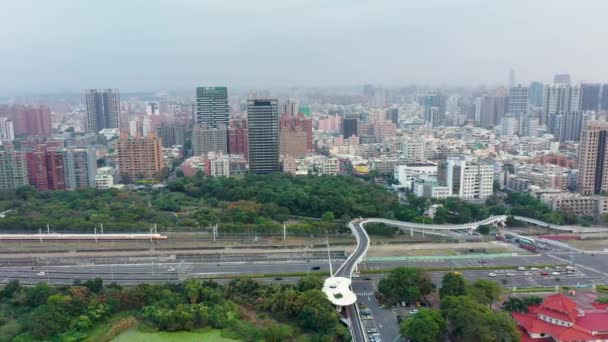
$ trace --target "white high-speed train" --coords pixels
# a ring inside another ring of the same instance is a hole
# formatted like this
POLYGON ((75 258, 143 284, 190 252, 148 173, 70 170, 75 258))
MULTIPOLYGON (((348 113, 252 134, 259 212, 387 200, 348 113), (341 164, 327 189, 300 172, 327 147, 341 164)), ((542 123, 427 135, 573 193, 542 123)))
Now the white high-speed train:
POLYGON ((111 240, 165 240, 169 237, 156 233, 128 234, 69 234, 47 233, 45 234, 0 234, 0 241, 13 240, 19 240, 23 241, 32 240, 40 241, 49 240, 91 240, 95 241, 104 240, 104 241, 111 240))

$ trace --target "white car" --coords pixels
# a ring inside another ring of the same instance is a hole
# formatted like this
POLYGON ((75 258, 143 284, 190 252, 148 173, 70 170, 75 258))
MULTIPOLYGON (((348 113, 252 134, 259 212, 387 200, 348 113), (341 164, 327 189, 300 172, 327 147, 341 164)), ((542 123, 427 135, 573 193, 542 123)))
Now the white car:
POLYGON ((560 275, 560 272, 552 272, 552 275, 560 275))
POLYGON ((46 272, 42 271, 39 272, 35 274, 38 276, 45 276, 46 274, 46 272))
POLYGON ((534 271, 538 271, 539 269, 536 267, 531 267, 530 270, 534 271))
POLYGON ((409 312, 412 314, 418 313, 418 310, 416 309, 414 309, 409 312))
POLYGON ((171 267, 166 270, 169 272, 175 272, 175 268, 173 267, 171 267))
POLYGON ((488 276, 491 277, 495 277, 498 275, 495 273, 489 273, 488 276))

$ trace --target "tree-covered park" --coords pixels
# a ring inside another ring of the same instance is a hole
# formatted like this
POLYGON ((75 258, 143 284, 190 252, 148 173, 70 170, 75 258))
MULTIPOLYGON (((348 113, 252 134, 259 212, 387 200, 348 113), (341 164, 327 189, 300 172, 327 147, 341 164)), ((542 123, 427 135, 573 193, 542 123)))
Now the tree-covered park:
MULTIPOLYGON (((0 221, 0 230, 36 231, 49 225, 53 230, 62 231, 70 230, 89 231, 102 224, 107 231, 141 231, 156 225, 162 230, 199 229, 218 224, 223 231, 247 231, 254 227, 257 232, 281 231, 283 222, 287 222, 291 232, 314 233, 334 232, 344 228, 343 224, 335 222, 334 219, 344 222, 356 217, 380 217, 405 221, 432 223, 462 223, 476 221, 492 215, 509 213, 537 218, 554 223, 570 223, 577 219, 560 212, 553 212, 538 200, 527 194, 512 193, 503 200, 493 196, 483 204, 470 203, 454 198, 433 201, 407 194, 405 201, 399 201, 396 195, 383 187, 365 182, 351 176, 308 176, 298 177, 280 173, 267 175, 247 175, 236 177, 206 177, 200 176, 180 178, 167 184, 164 188, 149 187, 142 190, 106 190, 86 189, 75 191, 37 192, 31 187, 0 191, 0 212, 8 211, 0 221), (441 204, 433 218, 423 216, 424 211, 433 203, 441 204)), ((374 235, 392 235, 395 229, 379 226, 369 226, 374 235)))
POLYGON ((108 340, 126 330, 134 327, 148 331, 189 331, 202 328, 221 329, 223 335, 245 341, 312 341, 344 341, 348 339, 348 331, 340 322, 336 310, 320 290, 322 282, 319 278, 307 277, 294 284, 261 284, 251 280, 233 280, 223 286, 210 281, 188 280, 178 284, 155 285, 144 284, 126 288, 113 284, 105 286, 100 279, 78 282, 71 286, 52 287, 43 282, 33 287, 24 287, 14 280, 0 291, 0 341, 67 341, 108 340))

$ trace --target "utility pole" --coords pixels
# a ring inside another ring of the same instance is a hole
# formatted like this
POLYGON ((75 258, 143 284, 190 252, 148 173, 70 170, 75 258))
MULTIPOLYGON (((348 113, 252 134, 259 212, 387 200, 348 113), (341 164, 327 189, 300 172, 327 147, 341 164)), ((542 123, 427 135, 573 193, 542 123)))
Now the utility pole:
POLYGON ((326 238, 327 244, 327 248, 329 264, 330 273, 330 277, 333 277, 333 271, 332 267, 330 251, 329 246, 329 241, 327 236, 326 238))

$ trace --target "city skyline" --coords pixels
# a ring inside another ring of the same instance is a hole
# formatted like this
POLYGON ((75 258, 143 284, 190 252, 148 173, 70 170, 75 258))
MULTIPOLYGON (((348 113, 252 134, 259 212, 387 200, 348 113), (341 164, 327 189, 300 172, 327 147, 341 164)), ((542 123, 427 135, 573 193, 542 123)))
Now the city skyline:
POLYGON ((12 81, 0 87, 0 92, 47 91, 111 87, 126 91, 194 87, 201 84, 224 84, 230 87, 341 86, 369 83, 390 86, 407 84, 446 85, 508 84, 510 69, 515 71, 515 83, 550 82, 554 74, 565 73, 572 75, 574 81, 608 81, 608 71, 603 67, 602 22, 601 13, 608 11, 608 3, 588 0, 585 6, 569 6, 566 1, 504 2, 485 8, 479 0, 453 2, 439 0, 416 3, 389 1, 371 4, 360 2, 292 2, 268 1, 253 4, 245 1, 226 3, 210 1, 180 4, 157 1, 144 3, 111 1, 100 4, 64 0, 52 3, 39 2, 35 11, 28 5, 12 2, 0 16, 1 21, 14 29, 1 32, 3 58, 0 73, 12 81), (555 22, 568 22, 567 29, 556 26, 555 22), (30 25, 19 25, 26 18, 30 25))

